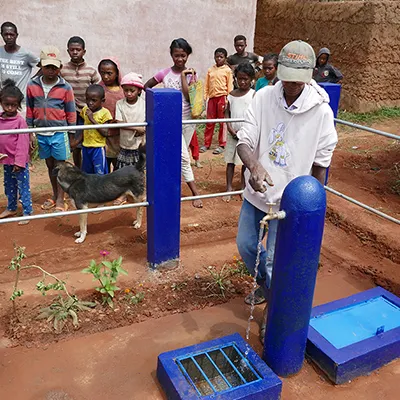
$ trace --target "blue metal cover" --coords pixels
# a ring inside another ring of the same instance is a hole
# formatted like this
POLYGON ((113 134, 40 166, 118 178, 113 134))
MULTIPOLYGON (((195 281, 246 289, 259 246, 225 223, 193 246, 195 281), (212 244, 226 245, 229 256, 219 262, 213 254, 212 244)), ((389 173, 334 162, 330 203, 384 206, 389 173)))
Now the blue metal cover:
POLYGON ((280 380, 240 336, 238 333, 200 344, 160 354, 158 358, 157 376, 169 400, 182 399, 188 400, 193 399, 230 399, 274 400, 280 398, 282 384, 280 380), (245 355, 248 350, 247 358, 245 355))
POLYGON ((308 335, 307 354, 328 376, 336 384, 344 383, 356 377, 367 374, 400 357, 400 332, 399 319, 400 299, 391 293, 380 287, 376 288, 339 300, 313 308, 308 335))

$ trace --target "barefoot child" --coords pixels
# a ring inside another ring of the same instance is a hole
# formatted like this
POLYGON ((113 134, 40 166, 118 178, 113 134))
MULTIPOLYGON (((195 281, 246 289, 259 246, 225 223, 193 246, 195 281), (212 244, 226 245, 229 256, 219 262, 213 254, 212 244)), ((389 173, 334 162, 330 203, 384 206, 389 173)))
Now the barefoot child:
POLYGON ((73 91, 70 85, 60 76, 61 62, 59 51, 55 46, 46 46, 41 50, 40 59, 41 75, 32 79, 28 85, 27 90, 27 106, 26 121, 29 127, 54 127, 58 129, 54 132, 44 132, 37 135, 39 150, 39 155, 41 159, 45 159, 48 172, 53 191, 53 197, 46 200, 42 206, 42 210, 48 210, 55 207, 56 211, 66 211, 67 205, 64 201, 64 193, 57 181, 57 176, 54 175, 53 171, 57 164, 63 162, 69 158, 70 154, 69 138, 67 133, 68 127, 76 124, 76 116, 75 101, 73 91))
MULTIPOLYGON (((239 88, 233 90, 228 96, 228 103, 226 113, 226 118, 244 118, 245 113, 251 102, 255 92, 251 87, 253 81, 256 73, 250 63, 243 63, 238 65, 235 71, 235 77, 239 88)), ((245 168, 242 164, 241 160, 238 155, 236 150, 236 146, 238 142, 237 133, 243 125, 242 121, 233 123, 227 123, 228 134, 227 139, 227 145, 225 153, 225 162, 227 163, 226 174, 226 180, 227 184, 226 191, 228 192, 232 191, 232 183, 235 169, 235 165, 241 166, 241 189, 245 188, 244 174, 245 168)), ((231 196, 225 196, 223 199, 228 202, 231 200, 231 196)))
MULTIPOLYGON (((117 102, 115 118, 118 122, 145 122, 145 101, 141 95, 144 87, 142 76, 133 72, 122 77, 121 84, 125 97, 117 102)), ((145 144, 145 127, 133 127, 129 128, 120 128, 120 150, 117 159, 116 170, 129 165, 134 165, 140 160, 140 155, 138 150, 140 146, 145 144)), ((114 201, 113 205, 122 205, 126 203, 127 199, 125 194, 114 201)))
MULTIPOLYGON (((85 42, 81 37, 73 36, 68 40, 67 47, 67 51, 70 57, 70 61, 66 63, 63 67, 60 74, 71 86, 74 93, 77 116, 77 125, 83 125, 84 122, 80 114, 86 103, 85 94, 86 96, 86 90, 90 85, 99 83, 100 78, 95 68, 87 64, 84 59, 84 55, 86 54, 85 42)), ((82 151, 81 144, 77 144, 77 140, 82 137, 82 131, 76 131, 73 139, 70 135, 71 146, 74 164, 79 168, 81 168, 82 162, 82 151)))
MULTIPOLYGON (((118 60, 114 57, 109 57, 100 61, 98 68, 102 81, 100 84, 105 88, 105 98, 104 107, 109 110, 113 118, 115 118, 116 106, 116 102, 124 98, 124 92, 120 85, 121 79, 122 78, 118 60)), ((119 128, 113 128, 108 130, 108 133, 106 149, 106 154, 109 173, 112 165, 115 170, 120 147, 119 128)))
MULTIPOLYGON (((227 51, 223 48, 217 48, 214 53, 215 65, 208 69, 205 81, 204 90, 205 101, 208 100, 207 107, 207 119, 225 118, 224 117, 227 99, 227 95, 233 90, 233 77, 231 68, 226 64, 227 56, 227 51)), ((204 145, 200 147, 200 152, 204 153, 211 147, 214 130, 216 123, 207 123, 204 135, 204 145)), ((213 154, 220 154, 223 152, 226 145, 226 140, 224 127, 224 123, 219 123, 219 132, 218 139, 219 145, 213 152, 213 154)))
MULTIPOLYGON (((23 215, 27 216, 32 214, 32 205, 28 162, 29 160, 29 134, 12 134, 10 135, 0 135, 0 163, 4 165, 4 187, 8 202, 7 209, 0 214, 0 219, 15 215, 18 207, 18 198, 20 198, 23 209, 23 215)), ((24 118, 17 112, 22 109, 23 94, 16 86, 14 81, 8 79, 3 83, 3 87, 0 93, 0 103, 3 110, 0 116, 0 130, 19 129, 28 128, 24 118)), ((18 224, 26 224, 30 221, 22 221, 18 224)))
MULTIPOLYGON (((89 129, 91 128, 83 130, 82 157, 82 169, 85 173, 103 175, 108 173, 108 167, 106 157, 106 140, 108 133, 108 128, 89 129)), ((108 109, 104 108, 103 105, 105 101, 105 92, 103 86, 95 84, 88 87, 86 91, 86 106, 84 106, 81 112, 81 116, 84 121, 84 125, 87 126, 98 124, 103 124, 111 122, 112 118, 111 114, 108 109)))
MULTIPOLYGON (((174 64, 172 67, 160 71, 152 78, 145 83, 145 88, 151 88, 162 82, 166 88, 172 88, 181 91, 182 95, 182 119, 191 119, 191 112, 189 98, 189 84, 192 79, 196 79, 196 74, 194 70, 186 68, 186 63, 190 54, 192 53, 192 49, 188 42, 183 37, 172 41, 170 48, 170 54, 174 64)), ((181 154, 182 162, 182 175, 189 188, 194 196, 199 194, 194 178, 193 172, 190 163, 190 158, 188 148, 195 130, 195 125, 182 125, 182 131, 183 135, 182 140, 182 150, 181 154)), ((202 208, 202 200, 193 200, 193 206, 197 208, 202 208)))
POLYGON ((258 79, 256 83, 255 90, 257 91, 266 86, 275 84, 277 80, 276 76, 277 72, 278 60, 278 55, 274 53, 269 53, 265 55, 264 54, 262 66, 263 76, 258 79))

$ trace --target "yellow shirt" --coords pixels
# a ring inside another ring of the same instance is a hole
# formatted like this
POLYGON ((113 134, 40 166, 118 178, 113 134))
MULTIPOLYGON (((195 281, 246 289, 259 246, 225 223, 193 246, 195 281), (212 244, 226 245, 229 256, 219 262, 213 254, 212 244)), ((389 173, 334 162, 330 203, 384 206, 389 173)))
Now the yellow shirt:
MULTIPOLYGON (((82 145, 85 147, 106 147, 106 137, 102 136, 97 129, 85 129, 83 133, 83 141, 82 145)), ((108 121, 112 120, 112 116, 109 110, 103 107, 101 109, 92 114, 95 121, 99 124, 103 124, 108 121)), ((84 121, 84 125, 93 125, 86 114, 86 110, 89 108, 85 105, 80 114, 84 121)))
POLYGON ((222 96, 227 96, 233 89, 233 76, 231 68, 226 65, 219 67, 215 65, 213 67, 209 68, 206 77, 205 81, 204 94, 206 99, 211 98, 222 96))

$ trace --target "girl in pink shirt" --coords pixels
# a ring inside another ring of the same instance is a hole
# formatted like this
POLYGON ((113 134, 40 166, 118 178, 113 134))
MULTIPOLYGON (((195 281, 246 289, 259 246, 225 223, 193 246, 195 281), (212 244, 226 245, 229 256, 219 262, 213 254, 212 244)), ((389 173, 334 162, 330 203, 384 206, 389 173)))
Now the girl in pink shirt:
MULTIPOLYGON (((5 135, 0 133, 0 154, 5 154, 7 157, 0 159, 0 163, 4 165, 4 187, 8 202, 7 209, 0 214, 0 219, 15 215, 18 207, 18 194, 20 198, 23 208, 23 215, 26 216, 32 214, 32 202, 30 189, 29 166, 28 168, 29 156, 29 134, 15 134, 5 135)), ((4 83, 3 89, 0 92, 0 103, 3 110, 0 116, 0 130, 21 129, 28 128, 24 119, 18 112, 21 108, 21 104, 24 98, 22 92, 18 89, 13 81, 8 79, 4 83)), ((20 225, 28 223, 29 221, 19 222, 20 225)))
MULTIPOLYGON (((188 42, 183 37, 172 41, 170 48, 170 54, 174 64, 172 67, 161 70, 152 78, 147 81, 145 85, 145 89, 153 87, 162 82, 166 88, 171 88, 179 90, 182 94, 182 120, 191 119, 191 112, 189 98, 189 84, 192 79, 196 79, 196 74, 194 70, 186 67, 186 63, 190 54, 192 53, 192 49, 188 42)), ((182 171, 182 175, 189 188, 194 196, 199 194, 195 181, 193 172, 190 163, 190 158, 188 148, 192 139, 195 129, 195 125, 182 125, 182 150, 181 155, 182 171)), ((203 205, 201 200, 193 200, 193 206, 200 209, 203 205)))

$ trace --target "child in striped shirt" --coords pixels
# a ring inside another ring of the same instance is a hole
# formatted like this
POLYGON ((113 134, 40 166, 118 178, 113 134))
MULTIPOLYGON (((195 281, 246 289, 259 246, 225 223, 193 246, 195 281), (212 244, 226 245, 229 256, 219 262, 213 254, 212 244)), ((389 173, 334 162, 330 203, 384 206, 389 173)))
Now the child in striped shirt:
MULTIPOLYGON (((86 53, 85 42, 80 36, 73 36, 68 40, 67 47, 67 51, 70 57, 70 61, 66 63, 61 70, 60 74, 71 86, 74 93, 77 116, 77 125, 83 125, 84 121, 80 114, 86 104, 86 100, 85 96, 86 90, 90 85, 100 83, 100 77, 96 69, 85 62, 84 57, 86 53)), ((81 168, 82 162, 82 145, 77 141, 82 135, 82 131, 76 131, 73 141, 70 135, 72 152, 74 163, 78 168, 81 168)))

